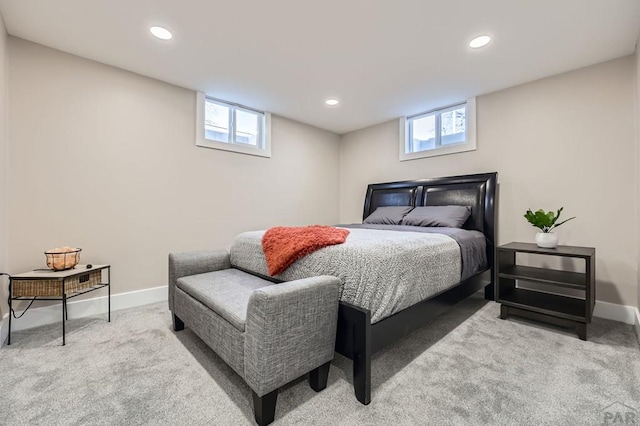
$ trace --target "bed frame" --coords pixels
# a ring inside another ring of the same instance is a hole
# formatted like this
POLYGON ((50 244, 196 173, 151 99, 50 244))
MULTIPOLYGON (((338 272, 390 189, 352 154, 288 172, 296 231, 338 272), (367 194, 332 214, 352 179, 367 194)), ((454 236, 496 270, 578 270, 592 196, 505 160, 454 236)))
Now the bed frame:
POLYGON ((486 238, 488 269, 478 273, 453 287, 428 299, 411 306, 372 325, 370 310, 340 301, 336 344, 336 351, 353 361, 353 380, 356 397, 363 404, 369 404, 371 400, 371 358, 373 354, 394 341, 399 339, 420 328, 428 321, 441 314, 460 301, 483 288, 486 299, 493 300, 495 276, 494 260, 496 237, 495 216, 497 173, 489 173, 369 185, 366 193, 363 218, 368 216, 379 206, 407 206, 467 205, 472 207, 471 215, 462 228, 483 232, 486 238))

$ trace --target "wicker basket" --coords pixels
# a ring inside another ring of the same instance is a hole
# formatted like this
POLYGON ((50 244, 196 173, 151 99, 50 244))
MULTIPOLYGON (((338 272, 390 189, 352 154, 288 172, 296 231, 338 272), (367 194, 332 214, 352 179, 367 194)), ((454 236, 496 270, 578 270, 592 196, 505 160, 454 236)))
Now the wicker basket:
POLYGON ((80 260, 80 253, 82 249, 76 248, 65 247, 63 248, 58 248, 45 251, 46 261, 47 266, 53 270, 58 271, 70 269, 76 266, 80 260))
MULTIPOLYGON (((12 293, 13 297, 62 297, 62 280, 51 280, 43 279, 41 280, 15 280, 12 284, 12 293)), ((102 270, 97 270, 69 277, 64 279, 65 294, 69 294, 80 291, 87 288, 92 287, 101 283, 102 274, 102 270)))

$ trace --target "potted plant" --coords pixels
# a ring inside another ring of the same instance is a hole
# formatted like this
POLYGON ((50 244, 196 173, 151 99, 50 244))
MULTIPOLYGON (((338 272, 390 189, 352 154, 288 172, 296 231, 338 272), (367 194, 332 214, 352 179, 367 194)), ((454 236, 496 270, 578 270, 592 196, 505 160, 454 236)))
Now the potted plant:
POLYGON ((552 231, 559 226, 575 218, 575 216, 558 223, 563 207, 561 207, 555 214, 553 211, 545 212, 544 210, 540 209, 534 212, 530 209, 528 209, 524 216, 533 226, 542 230, 536 234, 535 241, 538 246, 544 248, 555 248, 558 243, 558 235, 552 232, 552 231))

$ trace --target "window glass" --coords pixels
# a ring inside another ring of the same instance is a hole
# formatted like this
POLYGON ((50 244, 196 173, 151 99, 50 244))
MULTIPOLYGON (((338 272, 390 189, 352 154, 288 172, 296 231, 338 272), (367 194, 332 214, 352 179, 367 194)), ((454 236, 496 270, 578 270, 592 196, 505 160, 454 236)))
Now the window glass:
POLYGON ((417 152, 435 148, 436 134, 436 124, 435 115, 430 115, 421 118, 415 119, 412 122, 413 132, 412 130, 411 152, 417 152))
POLYGON ((230 108, 207 100, 205 103, 205 138, 222 142, 229 142, 230 114, 230 108))
POLYGON ((466 108, 462 107, 457 109, 444 112, 441 115, 441 145, 447 145, 465 142, 465 133, 466 121, 465 116, 466 108))
POLYGON ((241 143, 256 146, 259 138, 259 116, 255 113, 237 109, 236 112, 235 141, 237 143, 241 143))

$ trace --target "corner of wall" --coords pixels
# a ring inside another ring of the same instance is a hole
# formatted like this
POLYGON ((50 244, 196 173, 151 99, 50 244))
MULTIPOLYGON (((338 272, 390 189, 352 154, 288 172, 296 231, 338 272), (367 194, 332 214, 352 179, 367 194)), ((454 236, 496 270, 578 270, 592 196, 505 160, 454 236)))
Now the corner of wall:
POLYGON ((344 205, 343 201, 344 185, 344 174, 343 167, 344 154, 345 134, 341 134, 339 137, 339 162, 338 179, 339 183, 338 192, 338 203, 339 223, 343 223, 344 211, 343 212, 344 205))
MULTIPOLYGON (((636 190, 636 201, 637 223, 640 225, 640 47, 640 33, 636 41, 634 59, 635 57, 635 71, 634 75, 635 79, 635 94, 634 98, 635 114, 635 132, 636 142, 635 146, 636 164, 635 176, 636 190)), ((636 305, 640 311, 640 251, 637 266, 637 296, 636 305)), ((638 227, 637 245, 640 247, 640 226, 638 227)), ((640 325, 636 324, 636 331, 638 331, 640 325)))
MULTIPOLYGON (((8 184, 9 149, 8 144, 8 87, 7 32, 3 17, 0 13, 0 233, 3 237, 0 240, 0 272, 6 271, 8 264, 8 240, 7 235, 9 227, 8 224, 8 195, 9 191, 8 184)), ((0 277, 0 347, 3 341, 2 326, 6 321, 1 321, 8 310, 8 306, 6 302, 8 294, 8 286, 6 277, 0 277)))

